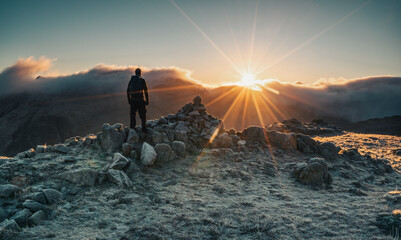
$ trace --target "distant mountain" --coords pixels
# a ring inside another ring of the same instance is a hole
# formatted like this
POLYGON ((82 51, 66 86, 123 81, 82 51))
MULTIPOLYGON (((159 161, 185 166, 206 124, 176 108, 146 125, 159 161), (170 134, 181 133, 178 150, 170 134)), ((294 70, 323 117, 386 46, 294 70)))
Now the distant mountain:
POLYGON ((380 118, 375 118, 371 119, 350 124, 344 127, 344 129, 350 131, 358 133, 382 134, 389 135, 401 136, 401 116, 395 116, 380 118))

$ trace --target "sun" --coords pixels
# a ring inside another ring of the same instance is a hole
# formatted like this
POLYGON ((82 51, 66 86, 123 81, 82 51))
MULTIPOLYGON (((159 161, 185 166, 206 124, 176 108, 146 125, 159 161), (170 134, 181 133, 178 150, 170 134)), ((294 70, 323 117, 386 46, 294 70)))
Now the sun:
POLYGON ((241 77, 242 84, 246 86, 250 86, 255 84, 255 76, 253 74, 249 73, 244 73, 246 74, 242 74, 242 79, 241 77))

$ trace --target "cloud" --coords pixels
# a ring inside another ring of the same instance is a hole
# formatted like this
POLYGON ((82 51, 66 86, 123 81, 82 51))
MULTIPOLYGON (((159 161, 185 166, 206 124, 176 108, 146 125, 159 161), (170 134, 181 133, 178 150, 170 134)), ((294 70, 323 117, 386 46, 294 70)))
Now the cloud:
POLYGON ((328 81, 320 81, 309 85, 303 84, 284 83, 277 81, 269 82, 267 86, 280 92, 280 96, 275 100, 284 102, 284 108, 298 109, 299 112, 306 111, 312 112, 316 116, 329 116, 335 118, 342 118, 351 121, 358 121, 378 117, 401 115, 401 78, 390 76, 380 76, 378 77, 370 77, 350 80, 342 79, 331 79, 328 81))
MULTIPOLYGON (((263 92, 278 109, 283 112, 286 118, 295 117, 304 120, 311 120, 311 118, 332 118, 345 119, 351 121, 358 121, 378 117, 401 115, 401 77, 380 76, 349 80, 342 78, 321 79, 311 84, 299 83, 287 83, 269 79, 257 81, 268 89, 263 92)), ((0 73, 0 96, 21 92, 81 95, 85 96, 118 92, 124 92, 129 78, 134 72, 137 66, 98 65, 90 69, 72 74, 61 76, 48 76, 53 60, 43 57, 36 60, 32 57, 24 59, 20 58, 17 62, 0 73)), ((142 67, 143 75, 151 89, 190 85, 205 87, 205 85, 191 78, 191 71, 175 67, 152 68, 142 67)), ((218 88, 207 87, 211 96, 219 96, 225 94, 218 88)), ((222 112, 227 106, 219 106, 218 111, 222 112)))
MULTIPOLYGON (((137 66, 120 66, 99 64, 91 69, 68 75, 60 76, 46 76, 54 59, 49 59, 45 57, 41 57, 37 60, 31 57, 25 59, 21 58, 17 62, 0 73, 0 85, 1 87, 0 96, 14 93, 27 92, 36 92, 52 94, 63 93, 79 93, 84 92, 89 95, 122 91, 125 91, 127 83, 131 75, 133 75, 137 66)), ((191 84, 200 85, 200 83, 190 77, 191 72, 187 70, 175 67, 153 68, 141 67, 143 76, 151 87, 162 86, 168 84, 178 85, 191 84)))

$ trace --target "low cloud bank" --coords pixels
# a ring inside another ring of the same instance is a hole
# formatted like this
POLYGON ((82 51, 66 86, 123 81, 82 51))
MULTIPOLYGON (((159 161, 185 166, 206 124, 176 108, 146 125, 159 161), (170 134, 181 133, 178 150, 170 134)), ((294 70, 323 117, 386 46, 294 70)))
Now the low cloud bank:
MULTIPOLYGON (((310 85, 298 83, 285 83, 278 81, 266 81, 265 86, 279 92, 279 95, 266 90, 266 95, 285 113, 286 117, 310 116, 323 117, 328 116, 346 119, 350 121, 358 121, 378 117, 401 115, 401 77, 382 76, 351 80, 319 81, 310 85)), ((104 94, 125 91, 128 80, 135 70, 137 66, 120 66, 98 65, 88 70, 69 75, 50 77, 52 76, 37 77, 41 74, 46 75, 54 60, 43 57, 36 60, 31 57, 24 59, 20 59, 13 65, 3 70, 0 74, 0 96, 23 92, 57 94, 78 94, 83 92, 87 95, 96 94, 104 94)), ((142 67, 144 77, 151 88, 159 88, 187 85, 206 86, 190 78, 191 71, 175 67, 161 68, 150 68, 142 67)), ((216 89, 208 88, 211 92, 216 89)))
POLYGON ((286 102, 284 104, 294 109, 314 111, 316 116, 328 116, 346 119, 353 122, 373 118, 397 115, 401 115, 401 77, 381 76, 379 77, 370 77, 359 79, 328 82, 320 82, 317 84, 307 85, 287 83, 282 83, 278 81, 274 81, 267 84, 267 86, 280 92, 277 100, 286 102))
MULTIPOLYGON (((133 75, 137 66, 122 66, 98 65, 88 70, 69 75, 59 76, 46 76, 46 73, 50 68, 53 60, 42 57, 37 60, 31 57, 25 59, 21 58, 13 65, 7 68, 0 73, 0 96, 16 93, 27 92, 36 92, 52 94, 63 93, 77 93, 84 92, 87 94, 96 94, 125 91, 127 83, 131 75, 133 75), (39 76, 43 73, 45 76, 39 76)), ((150 87, 165 86, 167 82, 173 85, 200 84, 190 77, 190 71, 175 67, 157 68, 151 68, 141 67, 144 77, 147 81, 150 87)))

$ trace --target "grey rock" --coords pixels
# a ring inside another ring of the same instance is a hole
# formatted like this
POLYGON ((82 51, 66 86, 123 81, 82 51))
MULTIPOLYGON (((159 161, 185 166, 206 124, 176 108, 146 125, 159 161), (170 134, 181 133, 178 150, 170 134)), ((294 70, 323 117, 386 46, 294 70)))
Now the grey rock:
POLYGON ((45 189, 44 188, 43 193, 45 196, 48 204, 52 204, 61 202, 63 199, 63 194, 60 192, 54 189, 45 189))
POLYGON ((18 225, 22 227, 26 226, 28 218, 32 215, 31 211, 25 208, 25 209, 19 211, 13 215, 10 219, 11 220, 15 220, 15 221, 18 225))
POLYGON ((245 141, 247 140, 238 140, 237 143, 238 146, 245 146, 247 142, 245 141))
POLYGON ((186 114, 187 114, 193 110, 193 104, 191 103, 189 103, 185 105, 182 109, 183 109, 183 113, 186 114))
POLYGON ((45 194, 42 192, 36 192, 31 194, 27 197, 35 201, 43 204, 47 204, 47 200, 45 194))
POLYGON ((36 212, 32 215, 32 216, 28 218, 28 225, 32 227, 33 226, 38 225, 46 219, 46 215, 45 215, 44 211, 40 210, 36 212))
POLYGON ((115 153, 113 157, 113 161, 111 165, 108 167, 111 169, 121 170, 125 168, 129 162, 129 160, 119 153, 115 153))
POLYGON ((36 148, 36 152, 39 153, 44 153, 46 148, 48 147, 45 145, 38 145, 36 148))
POLYGON ((297 142, 297 147, 300 152, 312 154, 310 153, 316 153, 318 152, 317 143, 314 139, 309 136, 301 134, 296 134, 297 142))
POLYGON ((40 210, 46 210, 46 206, 45 206, 42 204, 32 200, 27 200, 23 203, 23 207, 29 210, 34 213, 35 212, 39 211, 40 210))
POLYGON ((178 132, 184 132, 185 134, 189 132, 190 131, 188 127, 184 124, 183 123, 179 123, 175 128, 175 131, 178 132))
POLYGON ((187 143, 188 141, 188 137, 185 131, 175 131, 174 134, 174 140, 179 141, 183 141, 181 142, 187 143))
POLYGON ((167 162, 173 160, 175 156, 175 154, 170 146, 171 145, 169 145, 165 143, 159 143, 155 145, 155 150, 157 154, 157 161, 160 162, 167 162))
POLYGON ((333 160, 337 159, 338 153, 340 149, 333 144, 333 143, 330 142, 326 142, 318 145, 318 150, 321 155, 328 159, 333 160))
POLYGON ((295 176, 302 184, 319 186, 324 184, 326 185, 330 185, 332 181, 332 178, 329 172, 328 173, 328 168, 326 163, 324 159, 320 158, 311 158, 306 166, 302 167, 302 170, 299 171, 299 175, 295 176))
POLYGON ((108 177, 108 179, 113 183, 121 187, 130 187, 132 186, 132 182, 128 176, 122 171, 120 170, 111 169, 107 171, 108 177))
POLYGON ((167 135, 164 133, 159 132, 155 131, 154 131, 152 135, 152 139, 154 144, 166 142, 169 142, 167 135))
POLYGON ((118 131, 118 128, 115 127, 115 125, 111 126, 109 124, 105 123, 102 128, 101 143, 102 147, 108 151, 109 152, 114 152, 120 149, 123 143, 124 143, 125 137, 123 133, 118 131))
POLYGON ((135 173, 140 171, 140 169, 138 165, 137 165, 135 161, 130 161, 128 164, 128 165, 125 170, 126 173, 129 174, 135 173))
POLYGON ((130 158, 134 160, 138 160, 139 159, 138 152, 137 154, 136 150, 132 150, 130 154, 130 158))
POLYGON ((199 106, 201 103, 201 98, 198 94, 193 100, 193 105, 195 106, 199 106))
POLYGON ((14 236, 18 234, 17 233, 21 231, 21 230, 16 221, 14 220, 7 220, 7 219, 0 223, 0 239, 5 239, 3 240, 9 239, 13 239, 14 236))
POLYGON ((53 151, 55 151, 61 153, 68 153, 69 149, 66 145, 62 144, 57 144, 53 146, 53 151))
POLYGON ((293 133, 282 133, 275 131, 270 131, 266 134, 268 135, 269 143, 274 146, 276 146, 282 149, 287 150, 296 150, 297 148, 297 142, 296 135, 293 133))
POLYGON ((246 140, 250 141, 259 142, 266 142, 265 137, 264 130, 260 127, 255 126, 251 126, 244 130, 244 135, 246 139, 246 140))
POLYGON ((88 168, 84 168, 84 169, 73 170, 60 175, 60 177, 68 181, 76 184, 82 186, 94 186, 99 175, 100 174, 96 171, 92 169, 88 168))
POLYGON ((200 116, 200 113, 197 111, 191 111, 189 114, 189 116, 196 117, 200 116))
POLYGON ((128 143, 123 143, 122 146, 122 151, 125 156, 130 156, 130 155, 132 148, 130 144, 128 143))
POLYGON ((0 198, 5 198, 14 197, 16 194, 17 193, 21 191, 21 189, 17 186, 10 184, 3 184, 5 185, 0 185, 0 198))
POLYGON ((155 160, 156 160, 157 154, 155 150, 152 146, 145 142, 144 142, 142 146, 140 160, 142 165, 146 166, 150 166, 154 164, 155 160))
POLYGON ((131 144, 135 144, 139 142, 140 138, 138 133, 133 129, 130 129, 128 135, 127 139, 127 143, 131 144))
POLYGON ((224 133, 216 137, 212 143, 212 147, 215 148, 227 148, 232 146, 233 145, 233 141, 231 137, 229 137, 227 133, 224 133))
POLYGON ((186 155, 186 144, 184 142, 180 141, 173 141, 172 146, 173 151, 180 157, 185 157, 186 155))
POLYGON ((8 215, 3 209, 3 208, 0 207, 0 222, 1 222, 6 219, 7 219, 8 215))

